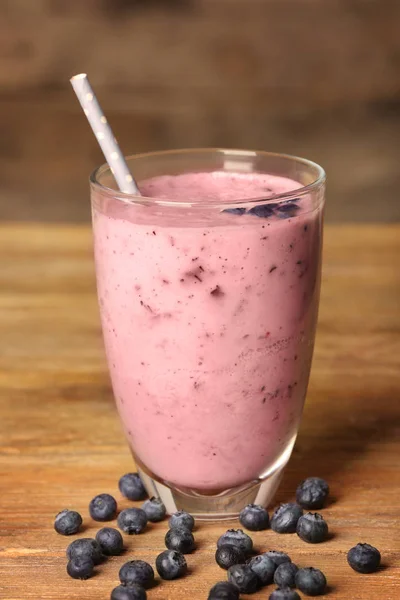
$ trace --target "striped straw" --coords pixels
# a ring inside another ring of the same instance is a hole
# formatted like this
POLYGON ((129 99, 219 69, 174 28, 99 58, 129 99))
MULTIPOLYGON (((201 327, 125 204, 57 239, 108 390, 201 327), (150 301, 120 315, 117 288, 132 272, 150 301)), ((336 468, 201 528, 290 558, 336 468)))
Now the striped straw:
POLYGON ((130 171, 116 139, 95 95, 86 74, 82 73, 72 77, 70 81, 85 114, 102 150, 107 162, 120 190, 126 193, 140 195, 138 187, 130 171))

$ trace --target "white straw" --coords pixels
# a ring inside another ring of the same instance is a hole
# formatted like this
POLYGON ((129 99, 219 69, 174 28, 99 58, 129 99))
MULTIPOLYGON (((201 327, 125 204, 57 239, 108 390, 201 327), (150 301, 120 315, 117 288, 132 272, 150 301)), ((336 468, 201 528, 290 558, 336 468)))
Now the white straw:
POLYGON ((73 88, 95 135, 118 186, 122 192, 133 194, 140 195, 138 187, 129 169, 122 152, 116 140, 91 86, 86 74, 82 73, 74 76, 70 79, 73 88))

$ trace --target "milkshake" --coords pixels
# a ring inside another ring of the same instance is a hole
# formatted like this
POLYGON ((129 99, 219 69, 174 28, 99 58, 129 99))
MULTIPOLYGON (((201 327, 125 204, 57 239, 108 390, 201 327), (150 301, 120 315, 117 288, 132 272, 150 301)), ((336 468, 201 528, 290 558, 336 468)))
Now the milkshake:
POLYGON ((143 201, 119 200, 97 188, 93 190, 93 228, 99 302, 106 352, 118 411, 135 458, 142 469, 164 485, 198 495, 216 495, 262 481, 287 462, 296 437, 308 383, 318 306, 323 198, 298 180, 269 172, 244 171, 231 169, 192 170, 143 178, 139 183, 143 201))

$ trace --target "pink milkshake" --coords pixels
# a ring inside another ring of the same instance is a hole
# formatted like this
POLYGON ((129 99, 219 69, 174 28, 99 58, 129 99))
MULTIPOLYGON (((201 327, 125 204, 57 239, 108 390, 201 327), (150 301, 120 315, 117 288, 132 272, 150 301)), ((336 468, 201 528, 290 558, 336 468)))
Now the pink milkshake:
POLYGON ((139 466, 156 480, 172 487, 200 494, 216 494, 265 479, 288 460, 297 433, 308 383, 318 306, 322 216, 322 200, 316 201, 311 188, 308 192, 300 181, 274 174, 217 169, 158 175, 138 182, 143 197, 150 199, 141 204, 117 200, 94 190, 93 217, 98 292, 106 351, 117 405, 126 434, 139 466))

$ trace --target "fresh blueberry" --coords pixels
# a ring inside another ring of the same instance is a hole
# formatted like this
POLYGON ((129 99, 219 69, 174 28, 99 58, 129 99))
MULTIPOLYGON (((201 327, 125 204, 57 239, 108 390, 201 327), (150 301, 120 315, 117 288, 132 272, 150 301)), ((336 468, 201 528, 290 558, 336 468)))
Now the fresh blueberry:
POLYGON ((267 204, 263 205, 257 205, 252 207, 248 212, 249 214, 262 218, 266 218, 271 217, 274 213, 274 208, 278 205, 274 204, 267 204))
POLYGON ((299 568, 292 562, 287 563, 283 563, 278 566, 274 574, 274 583, 279 587, 283 588, 287 587, 291 588, 295 587, 295 576, 299 568))
POLYGON ((153 522, 158 522, 163 520, 166 514, 166 509, 162 501, 158 498, 153 497, 146 501, 145 501, 141 508, 146 514, 148 521, 153 522))
POLYGON ((123 550, 123 540, 122 536, 118 530, 110 527, 106 527, 99 530, 96 535, 96 540, 100 546, 101 550, 103 554, 108 556, 115 555, 120 555, 123 550))
POLYGON ((264 507, 254 504, 250 504, 243 508, 239 515, 239 520, 242 526, 251 531, 259 531, 267 529, 269 526, 269 516, 267 511, 264 507))
POLYGON ((214 585, 209 592, 208 600, 239 600, 239 591, 237 587, 231 583, 226 581, 224 582, 219 582, 214 585))
POLYGON ((299 505, 306 509, 321 509, 324 505, 326 499, 329 493, 329 486, 325 480, 315 477, 311 477, 301 482, 297 488, 296 493, 296 500, 299 505))
POLYGON ((278 533, 295 533, 299 518, 303 515, 303 511, 301 507, 294 503, 285 503, 287 504, 282 504, 276 509, 271 518, 271 528, 278 533))
POLYGON ((156 561, 156 569, 162 579, 170 580, 176 579, 184 575, 187 571, 187 564, 184 555, 180 552, 173 550, 166 550, 157 556, 156 561))
POLYGON ((151 586, 154 580, 154 571, 150 564, 142 560, 132 560, 125 563, 120 569, 119 574, 119 578, 122 584, 128 586, 133 584, 137 584, 147 588, 151 586))
POLYGON ((348 551, 347 558, 348 562, 352 569, 360 573, 371 573, 377 570, 380 564, 381 558, 380 552, 374 547, 365 543, 359 543, 348 551))
POLYGON ((170 528, 180 527, 184 527, 192 531, 193 531, 195 525, 195 521, 192 515, 185 511, 181 510, 172 514, 168 522, 170 528))
POLYGON ((297 525, 296 531, 299 537, 304 541, 310 543, 319 543, 325 541, 328 536, 328 525, 322 516, 317 513, 307 513, 299 518, 297 525))
POLYGON ((89 511, 90 515, 94 520, 99 521, 109 521, 115 518, 117 511, 117 503, 114 497, 108 494, 104 493, 96 496, 92 499, 89 505, 89 511))
POLYGON ((237 530, 233 529, 229 529, 222 535, 220 537, 217 542, 217 549, 224 545, 229 544, 237 547, 247 556, 251 555, 253 548, 253 542, 251 538, 245 533, 240 529, 237 530))
POLYGON ((143 500, 147 497, 147 493, 138 473, 129 473, 122 476, 119 481, 118 485, 121 492, 124 496, 130 500, 143 500))
POLYGON ((232 565, 244 563, 246 559, 245 555, 239 547, 228 544, 220 547, 216 549, 215 559, 218 565, 222 568, 228 570, 232 565))
POLYGON ((54 527, 57 533, 61 534, 66 536, 76 534, 79 530, 82 524, 82 517, 78 512, 69 510, 66 509, 58 513, 55 518, 54 527))
POLYGON ((73 558, 68 562, 67 567, 67 572, 69 576, 75 579, 80 579, 85 580, 90 578, 93 574, 94 568, 94 564, 92 560, 86 556, 79 557, 73 558))
POLYGON ((297 571, 295 578, 296 587, 305 594, 311 596, 315 596, 320 595, 325 593, 326 587, 326 579, 324 575, 320 570, 311 567, 307 568, 302 568, 297 571))
POLYGON ((166 547, 170 550, 175 550, 183 554, 187 554, 193 552, 195 548, 195 541, 193 535, 191 531, 183 527, 176 527, 168 531, 165 536, 165 543, 166 547))
POLYGON ((265 554, 261 554, 250 559, 248 563, 249 566, 257 576, 262 586, 263 585, 269 585, 273 580, 275 570, 276 571, 277 567, 276 563, 269 557, 265 554))
POLYGON ((294 590, 288 587, 284 588, 279 588, 275 590, 270 594, 269 599, 270 600, 301 600, 301 599, 298 593, 294 590))
POLYGON ((240 207, 235 207, 237 208, 224 209, 223 212, 241 216, 242 215, 246 212, 246 208, 240 207))
POLYGON ((231 583, 237 587, 240 593, 248 594, 253 593, 259 588, 260 584, 259 579, 253 570, 246 564, 240 565, 234 565, 228 569, 228 579, 231 583))
POLYGON ((110 600, 147 600, 147 595, 145 590, 142 586, 134 584, 135 585, 126 586, 120 585, 114 588, 111 594, 110 600))
POLYGON ((281 564, 291 562, 289 555, 283 552, 272 550, 264 554, 267 556, 278 566, 281 564))
POLYGON ((147 524, 147 518, 146 514, 142 509, 134 508, 123 509, 119 515, 117 520, 118 526, 121 530, 128 534, 138 534, 142 533, 145 528, 147 524))
POLYGON ((277 216, 281 218, 287 218, 294 217, 299 209, 299 207, 296 203, 289 201, 277 205, 276 212, 277 216))
POLYGON ((81 538, 72 542, 67 548, 66 553, 69 560, 80 558, 89 558, 96 565, 100 564, 104 558, 99 543, 95 539, 89 538, 81 538))

